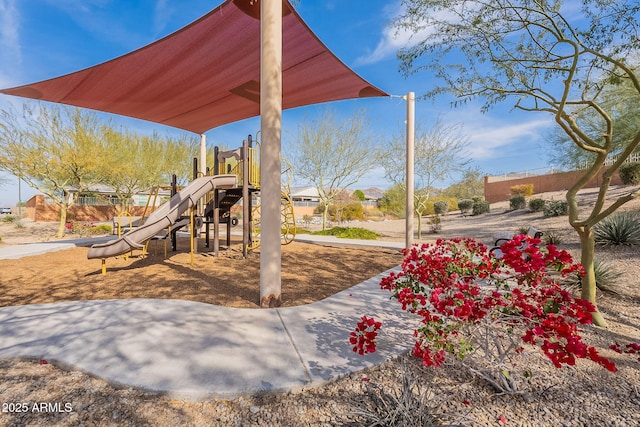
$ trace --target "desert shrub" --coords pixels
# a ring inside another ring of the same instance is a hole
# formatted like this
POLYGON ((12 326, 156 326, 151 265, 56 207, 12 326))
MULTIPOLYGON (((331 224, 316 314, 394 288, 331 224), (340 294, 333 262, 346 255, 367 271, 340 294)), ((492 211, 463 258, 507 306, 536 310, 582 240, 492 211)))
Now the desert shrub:
POLYGON ((548 245, 552 244, 557 246, 557 245, 561 244, 563 240, 561 235, 559 233, 555 232, 551 231, 553 232, 548 232, 544 234, 543 238, 544 244, 548 245))
POLYGON ((472 197, 472 199, 474 202, 479 202, 484 201, 484 197, 482 196, 476 196, 472 197))
POLYGON ((597 288, 603 291, 615 293, 616 285, 622 274, 611 267, 608 263, 598 260, 594 260, 594 268, 596 283, 597 288))
POLYGON ((437 215, 444 215, 448 212, 449 206, 448 202, 444 200, 442 200, 434 203, 434 213, 437 215))
POLYGON ((458 206, 462 214, 465 215, 471 213, 473 207, 474 201, 471 199, 463 199, 458 201, 458 206))
POLYGON ((112 226, 104 224, 96 226, 94 226, 90 228, 89 234, 111 234, 112 232, 112 226))
POLYGON ((384 217, 384 213, 378 208, 368 208, 370 209, 365 209, 364 212, 365 219, 370 219, 368 218, 377 219, 381 219, 384 217))
POLYGON ((522 195, 515 195, 510 198, 510 209, 513 210, 524 209, 526 206, 526 200, 524 196, 522 195))
POLYGON ((609 245, 634 245, 640 243, 640 222, 637 216, 629 212, 616 212, 600 221, 600 222, 593 227, 594 237, 596 244, 609 245))
POLYGON ((534 188, 534 184, 530 183, 532 184, 523 184, 517 185, 510 187, 510 191, 512 196, 522 195, 523 196, 529 196, 533 195, 534 188))
POLYGON ((552 201, 546 201, 543 211, 545 217, 553 217, 567 215, 568 213, 568 203, 565 201, 552 201))
POLYGON ((635 162, 631 163, 625 163, 621 165, 618 171, 620 177, 622 181, 625 185, 636 185, 640 184, 640 163, 635 162))
POLYGON ((353 228, 347 227, 334 227, 327 230, 314 232, 310 234, 317 235, 330 235, 335 236, 341 238, 345 238, 365 240, 376 240, 379 236, 378 234, 372 231, 366 229, 354 227, 353 228))
POLYGON ((419 426, 423 427, 442 426, 444 422, 452 422, 445 425, 458 425, 465 417, 459 413, 453 413, 447 406, 447 400, 441 398, 452 392, 441 382, 435 380, 435 372, 427 367, 407 367, 408 363, 415 365, 413 361, 407 362, 406 355, 402 361, 401 370, 394 376, 397 380, 393 386, 384 386, 373 381, 366 381, 361 384, 365 392, 353 400, 349 406, 355 408, 344 416, 345 425, 396 426, 419 426))
POLYGON ((490 205, 488 202, 484 201, 478 201, 473 204, 472 209, 472 215, 475 215, 474 216, 490 212, 490 205))
POLYGON ((546 201, 540 198, 534 198, 530 200, 528 205, 530 210, 534 212, 542 212, 544 209, 546 201))
POLYGON ((406 191, 400 185, 395 185, 386 191, 383 196, 378 202, 378 206, 382 212, 388 215, 392 215, 399 218, 405 218, 406 196, 406 191))
POLYGON ((437 196, 430 199, 424 205, 424 210, 420 213, 424 216, 433 215, 437 213, 435 209, 435 204, 441 202, 446 202, 448 207, 447 212, 457 210, 459 209, 458 204, 458 200, 454 198, 444 197, 437 196))
MULTIPOLYGON (((611 293, 617 293, 616 290, 617 284, 622 275, 623 274, 616 270, 607 262, 596 259, 594 261, 594 271, 596 282, 596 287, 601 291, 611 293)), ((566 286, 571 289, 580 289, 582 279, 578 276, 570 276, 566 282, 566 286)))
POLYGON ((342 210, 342 219, 347 221, 354 220, 363 220, 365 216, 364 211, 362 204, 358 203, 352 203, 345 206, 342 210))
POLYGON ((429 219, 429 223, 432 233, 437 234, 442 228, 441 220, 440 216, 436 214, 429 219))
POLYGON ((364 201, 365 199, 365 194, 360 190, 355 190, 353 194, 359 201, 364 201))
POLYGON ((2 215, 4 216, 0 216, 1 221, 5 223, 10 223, 15 222, 19 219, 17 216, 13 215, 2 215))

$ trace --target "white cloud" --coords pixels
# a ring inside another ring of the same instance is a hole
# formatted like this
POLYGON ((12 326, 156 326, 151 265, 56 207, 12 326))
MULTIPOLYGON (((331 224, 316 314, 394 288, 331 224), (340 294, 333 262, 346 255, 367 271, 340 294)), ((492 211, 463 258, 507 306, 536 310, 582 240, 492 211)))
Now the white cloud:
POLYGON ((539 147, 539 143, 549 129, 555 125, 551 117, 543 114, 536 114, 510 110, 507 106, 497 106, 484 115, 477 104, 473 103, 464 107, 451 110, 442 116, 443 123, 462 123, 463 127, 462 133, 467 137, 470 143, 466 150, 469 157, 474 161, 492 160, 535 153, 539 147))
POLYGON ((473 133, 468 136, 471 143, 468 148, 471 157, 475 160, 487 159, 505 156, 507 152, 511 153, 513 150, 528 151, 534 150, 543 132, 554 124, 549 119, 535 119, 537 120, 524 121, 513 123, 501 123, 495 120, 489 120, 485 123, 479 126, 474 128, 473 133))
MULTIPOLYGON (((371 52, 358 58, 355 65, 367 65, 391 58, 400 48, 410 47, 418 43, 428 37, 433 36, 436 30, 433 26, 424 24, 418 31, 407 29, 401 29, 393 27, 392 22, 403 13, 402 6, 398 6, 394 3, 385 8, 385 13, 389 24, 382 27, 382 32, 381 37, 375 49, 371 52)), ((446 10, 441 10, 433 13, 431 17, 437 20, 443 20, 454 21, 458 19, 456 14, 446 10)))

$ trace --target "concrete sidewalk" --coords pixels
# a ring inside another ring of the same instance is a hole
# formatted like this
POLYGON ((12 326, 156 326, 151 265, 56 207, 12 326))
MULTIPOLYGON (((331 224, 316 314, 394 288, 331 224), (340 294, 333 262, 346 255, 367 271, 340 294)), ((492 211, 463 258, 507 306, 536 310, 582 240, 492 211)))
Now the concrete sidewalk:
MULTIPOLYGON (((130 386, 168 394, 176 398, 199 400, 211 397, 232 397, 243 394, 270 391, 280 391, 320 385, 334 378, 375 365, 411 348, 413 321, 378 283, 386 272, 324 300, 308 305, 275 309, 238 309, 180 300, 139 299, 87 301, 6 307, 0 308, 0 357, 25 357, 48 360, 69 368, 83 370, 118 385, 130 386), (349 333, 362 315, 374 316, 383 322, 383 329, 378 338, 379 352, 362 357, 354 353, 348 341, 349 333)), ((14 255, 79 245, 85 242, 58 242, 29 245, 11 246, 14 255)))
POLYGON ((68 249, 74 247, 87 247, 93 244, 102 243, 116 238, 113 236, 101 236, 103 237, 84 238, 78 239, 58 240, 54 241, 11 245, 4 245, 0 246, 0 259, 17 259, 27 256, 40 255, 45 253, 68 249))

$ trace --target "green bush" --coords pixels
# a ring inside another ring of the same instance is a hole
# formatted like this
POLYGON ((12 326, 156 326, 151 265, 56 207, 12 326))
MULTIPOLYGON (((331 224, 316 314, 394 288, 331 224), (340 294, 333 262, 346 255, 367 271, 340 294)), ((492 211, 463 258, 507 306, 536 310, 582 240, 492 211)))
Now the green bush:
POLYGON ((510 209, 513 210, 524 209, 526 206, 526 200, 524 196, 522 195, 515 195, 510 198, 510 209))
POLYGON ((458 201, 458 206, 462 214, 465 215, 471 213, 473 207, 474 201, 471 199, 463 199, 458 201))
POLYGON ((568 203, 565 201, 546 201, 543 212, 545 217, 553 217, 567 215, 568 213, 568 203))
POLYGON ((424 203, 424 210, 420 213, 424 216, 432 215, 436 214, 435 208, 435 204, 442 201, 446 202, 448 206, 447 212, 450 211, 458 210, 458 200, 454 198, 444 197, 437 196, 424 203))
POLYGON ((103 225, 93 226, 90 230, 90 234, 111 234, 112 232, 112 226, 104 224, 103 225))
POLYGON ((534 198, 529 201, 529 209, 534 212, 542 212, 544 209, 546 201, 540 198, 534 198))
POLYGON ((616 212, 600 221, 600 222, 593 227, 594 237, 596 244, 609 245, 635 245, 640 243, 640 223, 637 216, 629 212, 616 212))
POLYGON ((522 195, 523 196, 529 196, 533 195, 534 188, 534 184, 530 183, 532 184, 523 184, 517 185, 510 187, 510 191, 512 196, 522 195))
POLYGON ((448 212, 449 206, 448 202, 444 200, 442 200, 434 203, 434 213, 437 215, 444 215, 448 212))
POLYGON ((490 205, 488 202, 484 201, 478 201, 473 204, 472 209, 472 215, 475 215, 474 216, 490 212, 490 205))
POLYGON ((328 230, 318 231, 310 234, 317 235, 328 235, 335 236, 339 238, 345 238, 365 240, 376 240, 379 236, 378 234, 372 231, 365 229, 359 228, 334 227, 328 230))
POLYGON ((640 184, 640 163, 635 162, 631 163, 625 163, 621 165, 618 171, 620 177, 622 181, 625 185, 636 185, 640 184))

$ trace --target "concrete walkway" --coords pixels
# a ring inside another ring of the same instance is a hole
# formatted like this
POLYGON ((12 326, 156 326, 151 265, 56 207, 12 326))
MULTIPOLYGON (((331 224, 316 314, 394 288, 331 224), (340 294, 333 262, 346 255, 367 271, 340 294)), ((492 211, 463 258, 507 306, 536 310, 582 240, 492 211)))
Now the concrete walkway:
MULTIPOLYGON (((0 308, 0 357, 25 357, 43 359, 71 368, 85 371, 116 384, 166 393, 176 398, 199 400, 211 397, 230 397, 250 393, 286 390, 318 385, 335 378, 382 362, 411 348, 413 319, 401 310, 399 304, 386 292, 379 289, 380 280, 386 272, 322 301, 303 306, 274 309, 238 309, 180 300, 135 299, 68 302, 0 308), (349 333, 362 315, 374 316, 383 322, 383 329, 378 338, 379 351, 363 357, 353 353, 348 341, 349 333)), ((54 243, 10 246, 14 258, 19 253, 33 255, 29 251, 53 250, 87 243, 58 242, 54 243)), ((375 242, 349 241, 342 244, 370 244, 375 242)))

